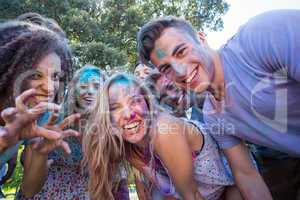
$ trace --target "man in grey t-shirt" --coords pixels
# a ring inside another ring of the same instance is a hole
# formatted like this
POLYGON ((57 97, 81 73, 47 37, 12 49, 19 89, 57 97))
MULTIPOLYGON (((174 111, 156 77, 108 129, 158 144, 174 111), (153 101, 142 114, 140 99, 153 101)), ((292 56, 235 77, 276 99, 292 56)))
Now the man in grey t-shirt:
POLYGON ((146 24, 140 31, 138 35, 138 49, 140 57, 146 62, 150 61, 164 74, 175 82, 179 86, 186 89, 190 89, 198 93, 209 91, 204 107, 204 119, 208 130, 215 138, 227 157, 229 161, 238 186, 243 195, 251 199, 267 199, 268 195, 263 185, 258 178, 254 180, 249 176, 251 169, 242 140, 246 140, 253 143, 273 148, 300 157, 300 25, 300 10, 279 10, 262 14, 250 20, 221 48, 216 51, 209 47, 202 33, 196 33, 190 25, 184 20, 172 17, 160 18, 146 24))

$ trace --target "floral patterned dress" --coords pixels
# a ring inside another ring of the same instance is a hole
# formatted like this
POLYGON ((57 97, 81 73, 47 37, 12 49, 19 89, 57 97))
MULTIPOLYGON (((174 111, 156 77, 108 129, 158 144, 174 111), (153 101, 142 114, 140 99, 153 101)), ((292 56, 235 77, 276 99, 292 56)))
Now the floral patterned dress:
MULTIPOLYGON (((68 143, 71 150, 71 155, 66 155, 62 149, 56 149, 49 153, 48 160, 52 160, 53 162, 48 170, 48 176, 40 192, 35 195, 31 198, 27 198, 19 191, 16 197, 17 200, 89 200, 88 189, 88 173, 83 171, 81 165, 81 161, 83 157, 82 151, 82 147, 80 139, 76 137, 70 137, 63 139, 68 143)), ((114 200, 129 200, 129 192, 127 182, 127 174, 121 173, 125 170, 121 168, 119 172, 116 176, 120 181, 113 190, 114 200)), ((39 119, 37 124, 42 125, 47 122, 51 112, 46 112, 39 119)), ((62 116, 60 116, 57 121, 62 121, 62 116)), ((74 127, 74 130, 78 130, 78 128, 74 127)))
POLYGON ((52 159, 54 161, 49 168, 48 172, 48 176, 40 192, 35 195, 31 198, 26 198, 20 193, 18 194, 16 199, 20 199, 47 200, 88 200, 89 198, 87 188, 88 178, 87 174, 84 174, 81 169, 81 160, 82 158, 81 143, 78 138, 74 137, 70 137, 64 140, 68 142, 68 143, 72 151, 70 155, 65 155, 61 149, 57 149, 53 151, 49 154, 48 159, 52 159))

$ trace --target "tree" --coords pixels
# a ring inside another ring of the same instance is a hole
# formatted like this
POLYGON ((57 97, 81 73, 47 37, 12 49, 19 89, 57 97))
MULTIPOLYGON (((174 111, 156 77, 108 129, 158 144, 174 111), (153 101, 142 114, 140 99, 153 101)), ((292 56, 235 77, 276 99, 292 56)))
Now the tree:
POLYGON ((0 17, 2 20, 11 19, 26 12, 37 12, 47 17, 54 18, 61 26, 65 31, 70 41, 76 60, 77 65, 81 66, 86 63, 94 64, 103 67, 109 65, 112 67, 125 65, 132 67, 136 62, 136 35, 141 26, 149 20, 158 16, 171 15, 186 17, 198 30, 219 30, 223 28, 223 22, 221 17, 227 12, 229 6, 224 0, 189 0, 185 1, 179 0, 84 0, 49 0, 45 1, 35 0, 0 0, 0 17))

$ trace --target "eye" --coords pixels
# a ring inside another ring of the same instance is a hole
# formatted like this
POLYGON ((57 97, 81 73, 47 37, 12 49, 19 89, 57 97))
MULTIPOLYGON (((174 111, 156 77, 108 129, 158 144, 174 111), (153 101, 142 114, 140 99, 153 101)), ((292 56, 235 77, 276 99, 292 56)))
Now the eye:
POLYGON ((61 77, 60 76, 58 73, 56 73, 54 74, 52 79, 55 81, 59 81, 61 77))
POLYGON ((131 101, 131 105, 136 105, 141 103, 143 99, 143 97, 141 96, 135 96, 137 97, 133 97, 131 101))
POLYGON ((169 91, 174 89, 175 88, 174 85, 169 84, 165 87, 167 88, 165 89, 169 91))
POLYGON ((83 90, 88 88, 88 86, 86 85, 80 85, 80 89, 84 89, 83 90))
POLYGON ((39 72, 35 72, 31 77, 32 80, 38 80, 42 78, 43 77, 41 73, 39 72))
POLYGON ((94 86, 95 89, 99 89, 100 85, 99 83, 95 83, 94 86))
POLYGON ((161 73, 169 73, 170 71, 170 66, 171 65, 167 64, 165 65, 160 69, 161 73))
POLYGON ((116 111, 120 109, 120 106, 116 104, 112 104, 114 105, 110 105, 109 108, 110 111, 116 111))
POLYGON ((186 50, 185 52, 186 48, 183 48, 179 50, 176 55, 178 58, 182 58, 185 54, 186 50))
POLYGON ((141 74, 137 71, 136 73, 135 71, 135 76, 139 77, 140 75, 141 74))

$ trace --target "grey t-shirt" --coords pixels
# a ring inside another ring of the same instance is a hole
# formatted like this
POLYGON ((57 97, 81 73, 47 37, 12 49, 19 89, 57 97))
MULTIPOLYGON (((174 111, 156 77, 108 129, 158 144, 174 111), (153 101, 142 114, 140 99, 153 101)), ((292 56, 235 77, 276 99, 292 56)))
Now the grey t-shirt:
POLYGON ((213 99, 208 96, 204 105, 204 119, 206 123, 206 128, 210 130, 220 147, 224 149, 232 147, 240 142, 241 139, 299 156, 300 156, 300 10, 278 10, 261 14, 249 20, 219 51, 224 70, 226 89, 225 108, 221 111, 215 112, 213 99))

